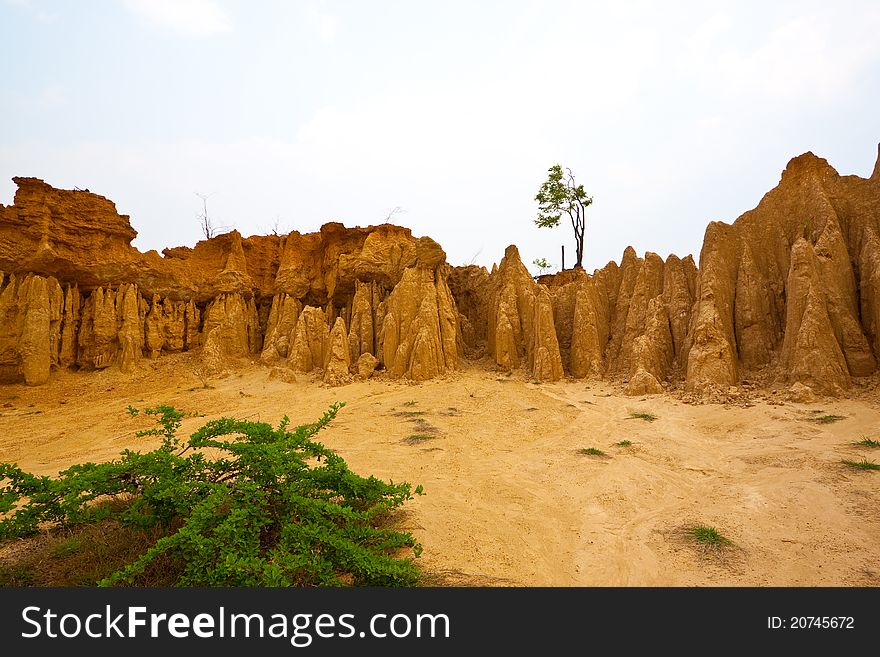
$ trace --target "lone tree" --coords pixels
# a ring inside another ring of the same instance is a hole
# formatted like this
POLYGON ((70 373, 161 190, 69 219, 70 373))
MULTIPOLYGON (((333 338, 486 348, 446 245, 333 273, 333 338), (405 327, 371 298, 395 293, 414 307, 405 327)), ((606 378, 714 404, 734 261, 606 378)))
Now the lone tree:
POLYGON ((559 225, 563 212, 570 218, 576 241, 576 257, 575 268, 582 268, 586 208, 592 203, 592 197, 586 194, 583 185, 576 185, 572 171, 566 167, 565 172, 560 165, 555 165, 548 170, 549 174, 548 179, 542 184, 535 199, 539 204, 538 216, 535 220, 535 224, 540 227, 553 228, 559 225))

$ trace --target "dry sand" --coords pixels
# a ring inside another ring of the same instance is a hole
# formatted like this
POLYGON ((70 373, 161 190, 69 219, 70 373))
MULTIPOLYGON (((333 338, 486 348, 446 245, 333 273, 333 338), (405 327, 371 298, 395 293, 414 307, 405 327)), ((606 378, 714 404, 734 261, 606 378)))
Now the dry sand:
POLYGON ((417 384, 377 379, 330 389, 303 375, 295 384, 271 378, 268 370, 252 363, 204 388, 191 371, 198 365, 190 354, 160 358, 132 376, 111 369, 95 373, 57 372, 46 386, 0 385, 0 459, 41 474, 53 474, 77 461, 110 459, 127 447, 151 448, 156 439, 136 438, 133 432, 146 426, 144 417, 130 417, 124 409, 166 403, 207 416, 185 420, 183 430, 192 431, 206 420, 224 415, 275 422, 287 413, 295 425, 314 421, 337 399, 348 404, 319 439, 341 454, 357 473, 422 484, 427 494, 408 503, 400 521, 425 547, 419 563, 442 584, 555 586, 706 585, 880 585, 880 472, 853 471, 840 464, 841 459, 880 461, 880 452, 852 445, 863 437, 880 438, 880 397, 874 394, 811 405, 757 401, 753 406, 688 404, 679 396, 624 397, 614 384, 576 381, 540 385, 474 367, 444 379, 417 384), (700 552, 684 537, 683 528, 695 524, 713 525, 736 545, 720 554, 700 552), (820 410, 846 417, 827 426, 810 421, 820 410), (651 412, 657 421, 629 419, 630 412, 651 412), (605 451, 605 458, 577 453, 588 446, 605 451), (433 433, 431 439, 413 442, 407 436, 433 433), (624 439, 633 442, 628 448, 614 444, 624 439))

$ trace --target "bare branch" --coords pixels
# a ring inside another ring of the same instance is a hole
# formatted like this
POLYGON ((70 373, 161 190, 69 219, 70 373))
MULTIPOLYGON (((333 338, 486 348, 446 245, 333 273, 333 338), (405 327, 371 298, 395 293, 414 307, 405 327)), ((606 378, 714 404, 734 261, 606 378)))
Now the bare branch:
POLYGON ((394 208, 389 210, 385 218, 384 223, 391 223, 391 221, 396 214, 401 214, 407 212, 399 206, 395 206, 394 208))
POLYGON ((207 199, 214 193, 205 195, 198 192, 194 192, 195 195, 201 199, 203 208, 202 213, 198 217, 203 234, 206 239, 211 239, 216 235, 217 229, 213 224, 212 220, 209 216, 207 209, 207 199))

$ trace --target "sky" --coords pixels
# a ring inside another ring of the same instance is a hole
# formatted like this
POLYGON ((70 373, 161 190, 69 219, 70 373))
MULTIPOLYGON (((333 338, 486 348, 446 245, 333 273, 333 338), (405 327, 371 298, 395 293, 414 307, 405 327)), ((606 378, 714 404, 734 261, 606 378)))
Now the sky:
POLYGON ((4 64, 0 89, 0 204, 12 204, 15 176, 36 176, 60 188, 87 188, 114 201, 139 233, 133 244, 142 250, 194 244, 202 237, 198 220, 202 194, 213 222, 246 235, 316 230, 328 220, 361 227, 391 220, 440 242, 451 265, 498 263, 508 243, 518 244, 524 263, 545 257, 557 271, 564 243, 569 267, 575 246, 570 227, 537 228, 535 195, 553 164, 569 167, 594 200, 587 213, 584 266, 589 270, 620 259, 625 248, 698 257, 705 226, 712 220, 732 221, 776 185, 788 159, 811 149, 843 174, 871 175, 880 136, 880 3, 872 0, 741 2, 390 1, 98 0, 0 0, 0 47, 4 64))

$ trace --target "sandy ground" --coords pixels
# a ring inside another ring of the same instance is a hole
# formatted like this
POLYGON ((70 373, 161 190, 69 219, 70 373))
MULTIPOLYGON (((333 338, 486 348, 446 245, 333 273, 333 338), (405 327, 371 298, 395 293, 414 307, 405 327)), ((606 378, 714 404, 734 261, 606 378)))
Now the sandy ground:
POLYGON ((376 379, 331 390, 301 374, 295 384, 271 378, 268 369, 252 364, 204 387, 192 373, 196 361, 184 354, 160 359, 131 376, 110 370, 94 373, 57 373, 46 386, 0 385, 0 459, 41 474, 53 474, 75 462, 110 459, 127 447, 150 448, 156 439, 136 438, 133 432, 146 426, 143 418, 131 418, 124 408, 169 403, 207 417, 186 420, 183 429, 191 432, 207 419, 224 415, 275 422, 287 413, 295 425, 315 421, 334 400, 348 403, 319 440, 340 453, 357 473, 423 485, 427 494, 408 503, 400 522, 425 546, 420 565, 446 585, 650 585, 880 585, 880 472, 849 470, 840 459, 880 461, 880 452, 852 445, 863 437, 880 438, 880 398, 871 396, 813 404, 691 405, 673 395, 625 398, 613 384, 576 381, 540 385, 474 367, 442 380, 416 384, 376 379), (722 554, 705 554, 686 541, 682 528, 695 524, 713 525, 735 544, 722 554), (846 418, 827 426, 809 421, 819 410, 846 418), (584 456, 577 451, 590 446, 603 450, 607 457, 584 456), (657 421, 629 419, 630 412, 651 412, 657 421), (434 431, 432 439, 414 443, 407 436, 434 431))

